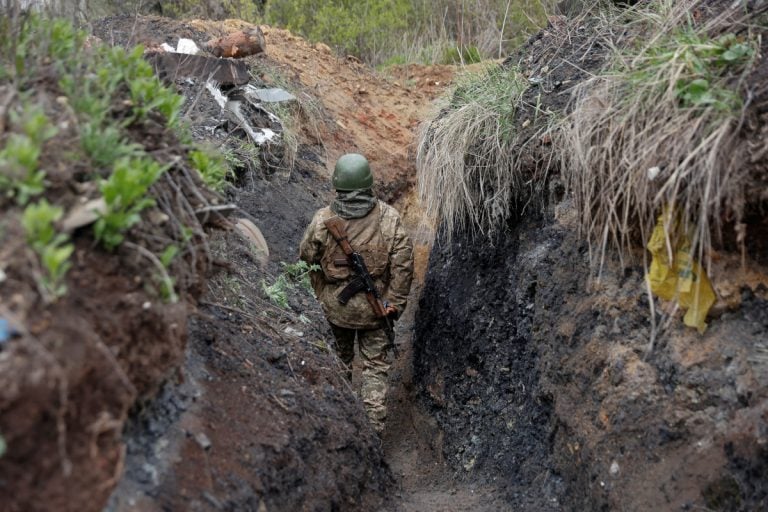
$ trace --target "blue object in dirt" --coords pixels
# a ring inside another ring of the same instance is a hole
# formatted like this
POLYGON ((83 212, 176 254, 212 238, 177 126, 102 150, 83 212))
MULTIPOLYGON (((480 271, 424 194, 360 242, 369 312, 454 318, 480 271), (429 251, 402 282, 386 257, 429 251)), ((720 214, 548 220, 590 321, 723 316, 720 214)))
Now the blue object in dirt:
POLYGON ((16 331, 5 318, 0 318, 0 347, 9 339, 14 335, 18 333, 16 331))
POLYGON ((4 343, 10 336, 8 320, 0 318, 0 344, 4 343))

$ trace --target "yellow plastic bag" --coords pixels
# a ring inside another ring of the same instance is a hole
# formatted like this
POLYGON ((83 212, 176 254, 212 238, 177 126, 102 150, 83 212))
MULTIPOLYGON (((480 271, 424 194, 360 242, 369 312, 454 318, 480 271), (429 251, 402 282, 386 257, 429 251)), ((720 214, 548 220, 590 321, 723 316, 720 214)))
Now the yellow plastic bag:
POLYGON ((668 247, 676 237, 668 235, 668 230, 674 235, 679 227, 679 219, 672 219, 669 210, 665 208, 658 220, 647 246, 653 257, 647 277, 652 293, 665 300, 677 300, 679 305, 687 309, 684 319, 685 325, 697 328, 700 333, 704 332, 707 325, 705 321, 708 311, 715 302, 716 296, 707 275, 701 265, 693 259, 690 253, 690 238, 685 235, 680 236, 675 247, 668 247), (673 261, 669 262, 670 251, 673 255, 673 261))

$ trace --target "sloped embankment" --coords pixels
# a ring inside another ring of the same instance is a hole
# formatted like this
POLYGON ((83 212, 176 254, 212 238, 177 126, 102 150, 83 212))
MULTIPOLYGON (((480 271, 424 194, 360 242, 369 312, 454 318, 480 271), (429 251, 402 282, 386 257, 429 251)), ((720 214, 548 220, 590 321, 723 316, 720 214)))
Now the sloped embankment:
MULTIPOLYGON (((467 480, 508 482, 510 506, 526 510, 762 510, 767 505, 765 484, 768 365, 765 342, 768 337, 768 270, 761 266, 760 234, 766 220, 751 213, 742 219, 754 235, 740 255, 729 236, 708 248, 709 276, 721 302, 704 335, 682 325, 680 311, 657 298, 650 309, 641 249, 642 229, 623 233, 636 245, 619 260, 609 245, 598 280, 593 264, 600 245, 580 238, 595 225, 584 225, 583 208, 625 203, 599 192, 586 204, 563 185, 576 179, 578 158, 559 155, 559 129, 572 130, 576 121, 558 122, 568 111, 567 90, 610 63, 611 47, 643 48, 643 21, 624 28, 621 22, 635 18, 632 9, 605 26, 600 16, 552 17, 548 28, 530 41, 518 58, 508 60, 510 76, 524 77, 524 85, 508 96, 518 102, 512 118, 514 139, 497 144, 510 152, 503 157, 487 156, 469 143, 471 158, 422 167, 419 172, 432 184, 437 175, 448 185, 425 197, 440 198, 432 212, 460 227, 433 247, 414 343, 416 374, 426 402, 445 431, 445 455, 467 480), (462 174, 453 184, 444 172, 458 161, 462 174), (504 165, 496 182, 493 169, 481 165, 494 159, 504 165), (463 211, 450 201, 463 196, 463 211)), ((757 78, 765 68, 765 55, 757 50, 747 69, 747 86, 735 79, 726 85, 754 99, 743 110, 749 125, 726 119, 736 134, 758 145, 765 91, 757 78)), ((451 117, 450 108, 426 130, 421 155, 425 164, 439 162, 440 135, 451 117)), ((695 32, 725 11, 717 1, 685 4, 695 32)), ((617 146, 602 138, 582 139, 584 154, 602 147, 630 147, 630 130, 606 131, 601 137, 616 136, 617 146)), ((746 178, 759 181, 760 157, 748 166, 746 178)), ((599 101, 610 102, 614 97, 607 95, 580 106, 594 113, 599 101)), ((761 204, 752 189, 745 196, 753 208, 761 204)), ((744 38, 729 41, 749 41, 736 22, 729 27, 744 38)), ((661 177, 671 176, 658 152, 661 177)), ((630 209, 628 224, 640 222, 630 209)), ((665 10, 650 3, 656 17, 665 10)), ((680 114, 696 116, 687 105, 680 114)))

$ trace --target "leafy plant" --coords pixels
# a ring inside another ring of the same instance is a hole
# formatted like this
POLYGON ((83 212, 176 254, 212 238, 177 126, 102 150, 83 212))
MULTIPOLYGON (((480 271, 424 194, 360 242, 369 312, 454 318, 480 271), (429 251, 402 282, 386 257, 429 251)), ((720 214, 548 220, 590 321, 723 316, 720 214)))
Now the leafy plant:
POLYGON ((212 150, 207 150, 199 149, 190 151, 189 156, 193 165, 198 171, 204 183, 214 190, 221 192, 224 188, 229 177, 234 174, 225 156, 212 150))
POLYGON ((268 299, 279 307, 286 309, 289 307, 288 300, 288 290, 292 288, 285 274, 280 274, 276 279, 274 283, 268 286, 266 282, 262 281, 262 288, 268 299))
POLYGON ((305 290, 310 293, 313 293, 310 277, 310 273, 321 269, 319 265, 315 264, 310 265, 306 262, 300 259, 297 263, 289 264, 282 261, 283 270, 285 274, 293 283, 297 283, 305 290))
POLYGON ((110 168, 119 158, 140 155, 142 151, 140 146, 136 144, 126 143, 118 126, 114 125, 104 125, 98 120, 84 121, 80 128, 80 140, 82 148, 91 159, 95 166, 99 168, 110 168))
MULTIPOLYGON (((159 282, 160 282, 159 289, 160 294, 164 301, 176 302, 178 299, 175 290, 176 279, 167 272, 163 272, 158 278, 159 282)), ((179 246, 172 244, 165 248, 163 252, 160 254, 159 259, 164 269, 168 269, 173 261, 180 251, 179 246)))
POLYGON ((113 172, 107 180, 102 180, 100 188, 106 203, 106 211, 102 213, 94 225, 94 231, 96 238, 110 250, 118 246, 124 239, 124 232, 140 221, 140 212, 156 203, 153 198, 147 197, 147 191, 166 169, 147 156, 129 158, 125 157, 118 160, 115 164, 113 172))
POLYGON ((39 107, 30 107, 24 109, 21 115, 13 114, 10 119, 14 125, 21 129, 22 133, 12 133, 8 138, 5 146, 0 152, 0 191, 4 192, 7 197, 13 197, 20 205, 24 205, 33 197, 43 192, 45 188, 45 172, 39 169, 39 162, 43 143, 57 132, 39 107))
POLYGON ((631 82, 642 91, 647 89, 647 84, 655 84, 661 88, 667 87, 666 77, 672 78, 675 93, 679 101, 679 106, 685 108, 709 107, 724 112, 732 112, 740 109, 742 104, 741 96, 730 87, 723 78, 743 68, 755 55, 755 46, 753 42, 742 39, 731 33, 712 39, 707 34, 698 32, 690 27, 682 27, 641 51, 640 55, 631 61, 628 69, 618 71, 627 73, 631 82))
POLYGON ((262 288, 269 300, 282 308, 288 308, 288 292, 298 286, 308 293, 313 294, 310 277, 310 273, 316 271, 320 271, 320 266, 315 264, 310 265, 301 260, 292 264, 282 262, 283 271, 277 277, 274 283, 269 285, 262 281, 262 288))
POLYGON ((31 204, 25 208, 22 219, 28 242, 40 258, 47 275, 42 279, 42 283, 45 288, 52 296, 57 297, 63 296, 66 292, 64 281, 66 274, 71 267, 69 259, 74 249, 73 244, 69 243, 67 235, 57 232, 53 224, 61 218, 63 211, 62 207, 52 206, 44 199, 37 203, 31 204))

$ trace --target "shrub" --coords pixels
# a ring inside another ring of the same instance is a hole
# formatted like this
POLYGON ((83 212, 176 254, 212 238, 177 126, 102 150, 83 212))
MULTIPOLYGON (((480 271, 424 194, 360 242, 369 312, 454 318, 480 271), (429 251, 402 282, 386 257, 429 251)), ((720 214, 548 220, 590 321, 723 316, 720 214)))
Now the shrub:
POLYGON ((199 173, 204 183, 210 188, 219 192, 223 191, 229 177, 233 175, 232 169, 224 156, 215 152, 212 148, 206 148, 205 150, 201 149, 190 151, 189 156, 190 160, 199 173))
MULTIPOLYGON (((479 60, 480 55, 487 57, 499 57, 525 40, 526 33, 546 23, 545 8, 542 2, 529 0, 478 0, 471 2, 455 0, 371 0, 352 2, 345 0, 273 0, 267 3, 264 16, 268 23, 290 29, 313 41, 321 41, 373 64, 380 64, 397 55, 405 56, 410 61, 419 60, 427 53, 432 57, 428 63, 434 63, 435 59, 455 57, 442 52, 451 48, 475 48, 477 52, 471 58, 479 60), (439 52, 422 52, 422 48, 439 47, 439 52)), ((457 51, 457 62, 467 55, 457 51)))
POLYGON ((321 270, 319 265, 310 265, 303 261, 299 261, 292 264, 282 262, 283 272, 279 274, 275 280, 271 285, 267 285, 266 282, 262 282, 262 289, 269 300, 278 306, 285 309, 289 308, 288 299, 288 292, 298 286, 306 292, 310 294, 314 294, 311 284, 310 273, 321 270))

